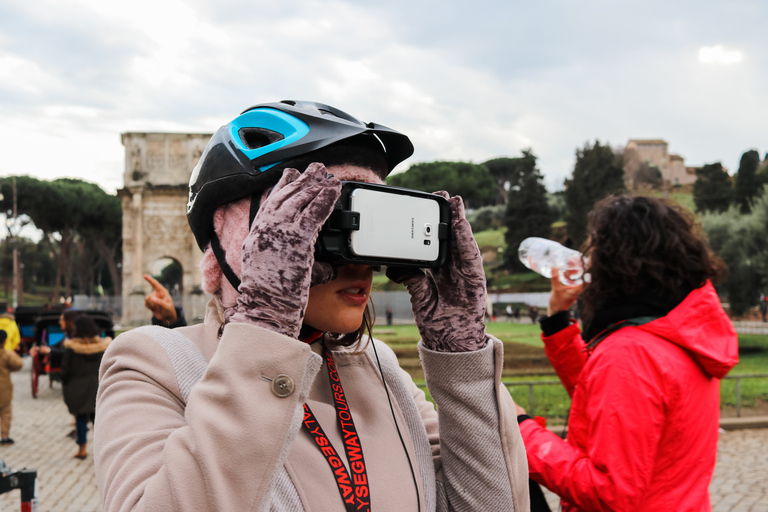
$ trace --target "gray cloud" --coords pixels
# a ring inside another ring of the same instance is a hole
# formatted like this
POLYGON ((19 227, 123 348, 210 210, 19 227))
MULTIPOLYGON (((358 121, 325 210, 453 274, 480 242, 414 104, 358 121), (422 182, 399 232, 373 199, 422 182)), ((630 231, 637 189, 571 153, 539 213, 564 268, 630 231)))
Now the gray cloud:
POLYGON ((289 98, 326 101, 366 120, 374 120, 410 134, 418 150, 411 161, 454 159, 479 161, 534 148, 550 189, 559 187, 572 168, 574 149, 595 138, 620 146, 630 137, 663 137, 693 165, 719 160, 734 170, 742 152, 753 147, 766 151, 766 130, 760 112, 768 112, 766 50, 763 26, 768 7, 760 0, 735 2, 625 2, 556 0, 529 3, 480 0, 472 3, 394 0, 377 6, 348 1, 249 2, 236 0, 160 0, 112 6, 89 0, 23 3, 0 0, 0 132, 5 148, 0 155, 0 172, 23 172, 48 177, 67 175, 96 180, 116 189, 122 181, 120 132, 157 130, 210 132, 253 103, 289 98), (717 44, 743 52, 743 62, 728 67, 698 63, 699 47, 717 44), (39 154, 33 163, 27 155, 42 144, 56 155, 39 154))

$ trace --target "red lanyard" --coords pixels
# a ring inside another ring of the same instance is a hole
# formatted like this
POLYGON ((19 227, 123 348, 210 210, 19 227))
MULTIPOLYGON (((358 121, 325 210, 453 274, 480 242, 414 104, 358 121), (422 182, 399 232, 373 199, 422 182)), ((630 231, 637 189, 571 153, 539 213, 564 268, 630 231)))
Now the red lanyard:
POLYGON ((370 512, 370 492, 361 443, 339 378, 332 354, 323 345, 323 354, 326 359, 331 389, 334 398, 334 402, 338 423, 343 435, 345 452, 352 472, 351 478, 344 464, 307 404, 304 404, 304 416, 303 425, 313 438, 334 473, 336 482, 347 512, 370 512))

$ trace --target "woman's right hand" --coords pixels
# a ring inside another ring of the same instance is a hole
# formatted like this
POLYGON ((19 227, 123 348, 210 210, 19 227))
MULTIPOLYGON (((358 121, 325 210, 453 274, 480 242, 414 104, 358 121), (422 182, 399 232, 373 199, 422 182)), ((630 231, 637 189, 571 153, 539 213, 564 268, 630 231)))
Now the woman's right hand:
POLYGON ((296 169, 286 169, 281 179, 260 207, 242 247, 242 272, 237 303, 226 313, 227 321, 255 324, 294 338, 298 336, 303 320, 303 315, 306 308, 314 263, 314 243, 322 226, 330 215, 340 195, 341 183, 337 178, 328 176, 327 169, 322 164, 312 163, 302 175, 296 169))
POLYGON ((551 268, 552 272, 551 281, 552 288, 549 301, 548 315, 550 316, 561 311, 568 311, 576 301, 579 295, 583 290, 584 284, 573 286, 568 286, 561 283, 559 277, 559 271, 555 266, 551 268))

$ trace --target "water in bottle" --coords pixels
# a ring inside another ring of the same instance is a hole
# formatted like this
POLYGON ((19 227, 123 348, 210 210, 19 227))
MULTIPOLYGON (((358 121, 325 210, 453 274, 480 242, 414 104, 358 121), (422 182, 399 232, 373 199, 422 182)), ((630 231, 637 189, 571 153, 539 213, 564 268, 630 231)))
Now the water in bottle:
POLYGON ((582 260, 582 256, 580 252, 565 247, 555 241, 536 237, 530 237, 521 242, 518 252, 520 260, 526 267, 548 278, 552 276, 551 267, 556 267, 559 272, 559 279, 564 285, 573 286, 582 284, 584 275, 582 260))

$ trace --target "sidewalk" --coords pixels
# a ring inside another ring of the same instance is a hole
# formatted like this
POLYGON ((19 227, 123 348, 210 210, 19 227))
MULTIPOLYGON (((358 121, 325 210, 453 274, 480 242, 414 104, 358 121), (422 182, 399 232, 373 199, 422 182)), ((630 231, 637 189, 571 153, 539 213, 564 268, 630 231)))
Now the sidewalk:
MULTIPOLYGON (((34 400, 31 395, 31 384, 30 357, 24 357, 24 369, 13 374, 14 391, 13 414, 11 436, 15 441, 14 445, 0 447, 0 457, 13 470, 25 467, 38 469, 38 512, 94 512, 101 511, 95 480, 92 452, 92 431, 88 435, 89 458, 83 461, 72 458, 78 445, 65 435, 73 429, 72 420, 62 398, 61 384, 55 382, 52 390, 47 376, 41 376, 38 398, 34 400)), ((14 490, 0 496, 0 511, 9 512, 20 510, 20 491, 14 490)))
MULTIPOLYGON (((13 374, 15 393, 11 436, 17 441, 14 445, 0 448, 0 456, 12 469, 35 468, 38 472, 38 486, 39 512, 101 512, 95 481, 92 453, 92 436, 89 431, 89 457, 84 461, 73 459, 77 444, 65 435, 72 429, 71 419, 63 402, 59 383, 50 390, 47 376, 42 377, 40 390, 37 400, 31 397, 29 358, 25 358, 24 370, 13 374)), ((718 462, 710 488, 714 512, 768 512, 768 428, 751 428, 740 430, 727 430, 721 433, 718 451, 718 462)), ((15 490, 0 496, 0 512, 12 512, 20 510, 20 492, 15 490)), ((557 510, 557 496, 547 493, 553 510, 557 510)))

